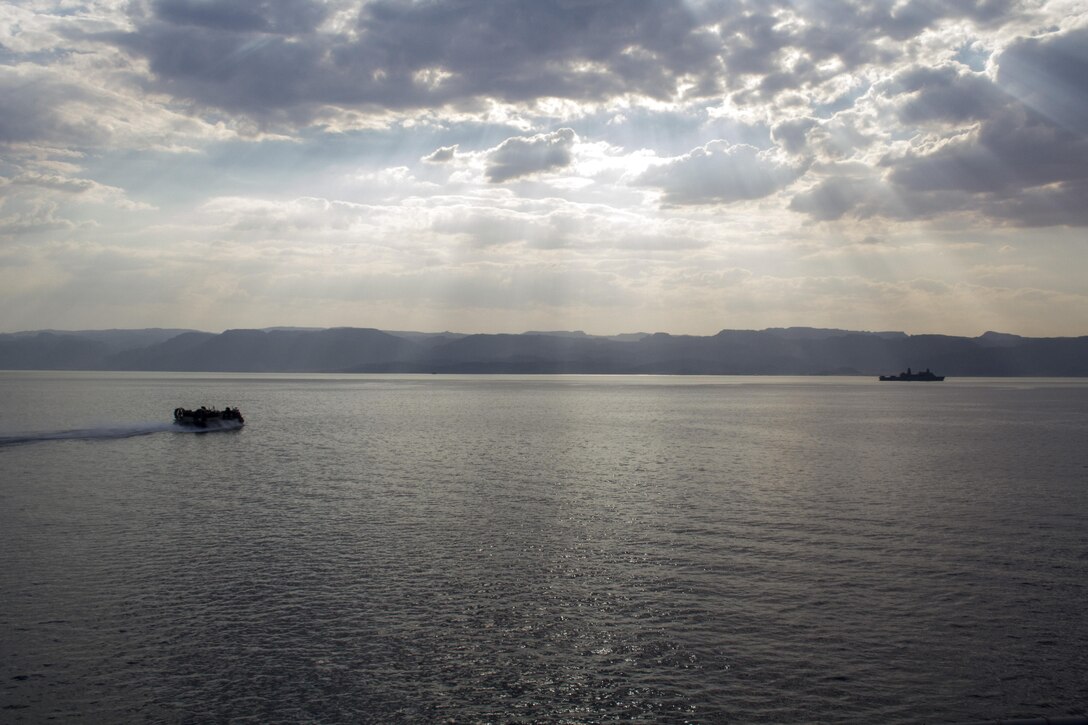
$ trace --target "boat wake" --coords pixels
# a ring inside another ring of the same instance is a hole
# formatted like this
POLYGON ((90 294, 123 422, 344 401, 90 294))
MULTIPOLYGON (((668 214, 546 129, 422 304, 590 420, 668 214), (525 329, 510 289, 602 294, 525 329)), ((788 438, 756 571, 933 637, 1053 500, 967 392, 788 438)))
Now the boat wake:
POLYGON ((156 423, 135 423, 110 426, 66 430, 0 434, 0 448, 51 441, 70 440, 101 440, 120 439, 166 432, 179 433, 206 433, 218 430, 236 430, 242 426, 200 428, 169 423, 154 422, 156 423))

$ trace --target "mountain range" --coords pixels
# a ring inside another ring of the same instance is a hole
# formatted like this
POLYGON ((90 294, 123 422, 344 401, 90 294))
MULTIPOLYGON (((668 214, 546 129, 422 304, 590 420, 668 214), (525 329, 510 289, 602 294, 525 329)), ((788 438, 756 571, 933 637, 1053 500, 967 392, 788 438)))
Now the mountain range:
POLYGON ((46 330, 0 334, 0 369, 249 372, 552 373, 659 374, 874 375, 926 368, 947 376, 1088 376, 1088 337, 1030 338, 990 331, 976 338, 794 327, 759 330, 724 330, 711 336, 634 333, 601 337, 578 331, 535 331, 518 334, 476 334, 385 331, 368 328, 278 328, 229 330, 219 333, 174 329, 62 331, 46 330))

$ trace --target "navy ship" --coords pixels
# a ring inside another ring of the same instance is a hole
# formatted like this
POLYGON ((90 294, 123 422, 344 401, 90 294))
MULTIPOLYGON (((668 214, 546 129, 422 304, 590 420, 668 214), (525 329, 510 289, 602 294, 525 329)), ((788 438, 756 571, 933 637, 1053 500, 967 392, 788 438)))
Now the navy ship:
POLYGON ((915 373, 909 368, 904 372, 900 373, 899 375, 879 376, 879 381, 943 381, 946 377, 936 375, 927 368, 925 371, 915 373))

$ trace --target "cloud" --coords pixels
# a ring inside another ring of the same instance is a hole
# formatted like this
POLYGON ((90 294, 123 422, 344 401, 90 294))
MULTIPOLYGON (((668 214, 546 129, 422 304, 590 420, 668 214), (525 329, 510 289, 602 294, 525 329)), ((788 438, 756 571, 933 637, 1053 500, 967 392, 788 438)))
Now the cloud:
POLYGON ((120 210, 128 212, 154 209, 151 205, 129 199, 124 189, 74 175, 78 169, 71 164, 46 157, 37 159, 27 158, 30 154, 15 155, 3 165, 17 172, 11 177, 0 176, 0 237, 16 239, 25 235, 37 235, 44 232, 64 232, 80 228, 97 226, 100 218, 108 217, 120 210))
POLYGON ((462 210, 452 209, 436 215, 432 228, 436 233, 459 236, 474 247, 489 247, 520 242, 539 249, 555 249, 567 246, 571 238, 580 236, 576 232, 585 231, 581 227, 586 225, 581 217, 559 210, 544 215, 501 209, 482 209, 462 210))
POLYGON ((382 232, 394 232, 400 226, 388 207, 331 200, 313 197, 303 197, 282 201, 240 197, 219 197, 210 200, 201 206, 201 215, 235 240, 265 242, 287 240, 293 245, 301 238, 317 241, 376 238, 382 232))
POLYGON ((997 83, 988 86, 977 76, 964 76, 975 90, 970 101, 955 101, 951 98, 967 92, 964 88, 949 94, 947 103, 929 105, 952 110, 977 123, 969 131, 899 156, 890 154, 884 161, 890 182, 906 193, 959 192, 973 196, 966 203, 996 217, 1027 226, 1054 224, 1085 225, 1088 199, 1088 79, 1088 30, 1078 30, 1017 42, 997 57, 997 83), (1006 102, 1001 105, 997 95, 1003 91, 1006 102))
POLYGON ((788 152, 796 154, 804 151, 807 144, 807 135, 814 128, 818 126, 818 122, 811 118, 796 118, 780 122, 771 129, 771 138, 788 152))
POLYGON ((93 181, 86 179, 73 178, 29 172, 25 172, 11 179, 10 183, 14 185, 31 186, 78 194, 86 192, 100 185, 93 181))
POLYGON ((205 0, 155 0, 152 6, 156 15, 162 20, 179 25, 215 30, 269 33, 288 35, 311 32, 327 17, 328 9, 324 4, 289 0, 218 0, 212 3, 205 0))
POLYGON ((13 198, 7 195, 0 197, 0 239, 50 231, 62 231, 76 228, 76 223, 60 215, 60 205, 55 201, 43 198, 13 198))
POLYGON ((486 154, 486 178, 493 183, 499 183, 535 173, 566 167, 572 163, 572 149, 578 138, 572 129, 564 128, 548 134, 540 134, 529 137, 517 137, 509 138, 486 154))
POLYGON ((245 2, 209 3, 198 0, 146 0, 133 6, 133 30, 110 38, 148 61, 156 89, 203 104, 263 119, 296 119, 305 124, 321 106, 372 109, 410 109, 492 99, 510 103, 549 97, 596 101, 632 93, 665 100, 691 77, 713 78, 714 45, 701 20, 687 4, 637 0, 574 3, 567 0, 515 0, 499 3, 477 0, 407 3, 378 0, 359 5, 311 0, 266 0, 257 7, 245 2))
MULTIPOLYGON (((977 72, 957 64, 907 67, 874 87, 874 103, 894 121, 890 128, 910 129, 916 135, 911 142, 889 146, 877 165, 867 174, 842 173, 843 165, 823 168, 817 182, 791 199, 790 208, 823 220, 851 217, 929 218, 943 213, 966 213, 1023 226, 1086 225, 1088 213, 1088 86, 1088 29, 1075 29, 1012 42, 994 58, 995 75, 977 72)), ((810 145, 823 133, 824 124, 807 129, 806 139, 810 145)), ((798 146, 797 129, 788 126, 782 142, 798 146)))
MULTIPOLYGON (((1068 264, 1088 223, 1088 67, 1088 13, 1071 2, 888 0, 425 0, 417 3, 385 0, 140 0, 51 3, 0 3, 0 232, 5 260, 23 254, 35 280, 79 279, 81 254, 101 285, 141 291, 131 306, 142 315, 184 315, 175 299, 214 299, 231 326, 295 321, 358 324, 382 305, 399 328, 412 324, 394 314, 424 308, 444 325, 490 329, 494 318, 524 330, 533 304, 595 304, 599 330, 640 314, 658 329, 806 323, 845 325, 865 298, 871 327, 891 308, 940 327, 949 304, 930 314, 918 296, 942 294, 969 303, 968 271, 1033 259, 1039 285, 1067 291, 1082 286, 1068 264), (1009 244, 1023 251, 1023 259, 995 259, 1009 244), (233 275, 229 304, 213 287, 233 275), (160 207, 134 216, 135 199, 160 207), (902 276, 949 285, 911 286, 902 276), (617 317, 612 299, 634 304, 617 317), (926 254, 906 254, 924 237, 926 254), (957 257, 965 239, 979 248, 957 257)), ((57 315, 99 289, 74 281, 57 315)), ((1060 312, 1068 321, 1085 319, 1067 298, 1060 312)), ((3 310, 28 307, 8 290, 3 310)), ((28 304, 50 306, 60 298, 33 297, 28 304)))
POLYGON ((635 184, 660 188, 664 193, 663 201, 670 204, 723 204, 765 197, 779 190, 798 178, 805 168, 802 162, 787 160, 770 151, 761 151, 752 146, 741 144, 732 145, 720 140, 711 142, 680 157, 649 169, 636 179, 635 184))
POLYGON ((807 0, 789 3, 744 3, 742 12, 735 11, 717 25, 722 44, 719 53, 735 103, 763 102, 794 91, 803 91, 813 98, 824 96, 824 102, 841 93, 843 80, 864 78, 863 69, 893 66, 918 51, 914 44, 949 22, 959 21, 982 25, 999 25, 1013 19, 1014 0, 980 0, 972 2, 945 3, 920 0, 893 3, 862 0, 829 3, 821 0, 807 0))
POLYGON ((141 94, 138 89, 130 86, 131 79, 124 74, 119 78, 104 74, 89 61, 90 68, 59 62, 49 66, 26 63, 15 65, 0 65, 0 95, 5 99, 0 113, 0 144, 11 146, 31 144, 80 149, 115 147, 153 147, 171 151, 192 150, 191 144, 225 139, 237 135, 222 124, 212 123, 188 115, 180 109, 165 107, 158 99, 141 94))
POLYGON ((0 93, 5 99, 3 110, 0 114, 0 143, 30 143, 44 141, 66 143, 93 143, 102 137, 102 132, 91 119, 78 119, 66 111, 72 106, 91 101, 93 93, 84 86, 63 79, 55 73, 35 66, 9 67, 0 66, 0 93))
POLYGON ((978 130, 937 145, 932 150, 912 151, 898 158, 890 157, 883 163, 891 168, 890 179, 893 184, 911 191, 959 190, 974 193, 1015 193, 1028 188, 1088 179, 1088 138, 1064 130, 1033 114, 1019 110, 983 122, 978 130))
POLYGON ((885 82, 877 85, 877 92, 894 100, 893 109, 899 122, 909 127, 933 124, 957 125, 970 124, 1004 111, 1013 100, 998 88, 986 74, 973 72, 956 63, 937 66, 912 66, 898 73, 885 82))
POLYGON ((1064 32, 1058 32, 1036 37, 1021 38, 1007 46, 997 59, 997 85, 1032 110, 1072 133, 1088 136, 1088 27, 1081 27, 1064 32))
MULTIPOLYGON (((871 180, 841 175, 837 175, 825 179, 810 189, 797 193, 791 198, 789 206, 791 210, 807 214, 815 219, 826 221, 839 219, 849 212, 856 210, 865 205, 871 205, 874 187, 871 180)), ((854 216, 862 217, 867 216, 863 212, 855 211, 854 216)))
POLYGON ((1088 180, 1082 179, 1075 181, 1069 181, 1050 187, 1043 187, 1032 189, 1013 195, 988 200, 985 205, 985 211, 991 218, 1007 220, 1019 226, 1032 227, 1045 227, 1062 225, 1076 227, 1088 227, 1088 180))
POLYGON ((449 162, 453 160, 457 151, 459 145, 455 145, 438 148, 433 152, 422 159, 424 162, 437 164, 449 162))
POLYGON ((125 190, 119 187, 105 185, 90 179, 67 175, 34 171, 25 171, 9 180, 12 187, 32 187, 69 196, 70 200, 108 204, 129 210, 154 208, 149 205, 128 199, 125 190))
POLYGON ((591 103, 637 98, 668 102, 716 98, 729 91, 742 100, 768 99, 798 89, 813 91, 867 66, 885 64, 912 52, 908 44, 949 20, 998 25, 1012 17, 1012 0, 941 3, 923 0, 895 3, 864 1, 830 3, 814 0, 792 3, 764 3, 753 0, 662 1, 656 0, 507 0, 437 0, 413 3, 375 0, 357 5, 343 0, 270 0, 209 3, 204 0, 139 0, 131 5, 132 31, 103 36, 147 60, 154 89, 207 106, 268 122, 311 124, 331 108, 380 112, 492 103, 529 104, 548 98, 591 103))

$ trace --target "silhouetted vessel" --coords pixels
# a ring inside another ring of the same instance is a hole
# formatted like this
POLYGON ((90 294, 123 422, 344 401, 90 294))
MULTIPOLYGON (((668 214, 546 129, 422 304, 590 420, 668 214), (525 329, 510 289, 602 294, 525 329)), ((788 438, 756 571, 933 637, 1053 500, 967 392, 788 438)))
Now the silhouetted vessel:
POLYGON ((202 406, 198 409, 190 410, 179 407, 174 410, 174 420, 175 424, 200 428, 217 428, 221 429, 240 428, 245 422, 239 409, 227 407, 222 410, 202 406))
POLYGON ((936 375, 927 368, 924 372, 913 373, 909 367, 905 372, 900 373, 899 375, 879 376, 879 381, 943 381, 946 377, 936 375))

